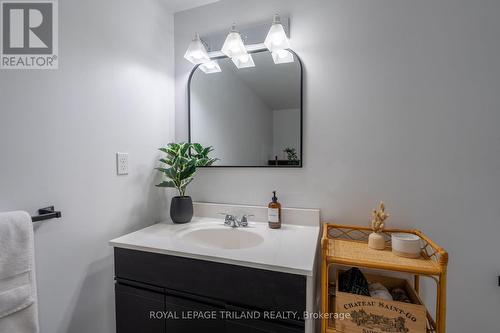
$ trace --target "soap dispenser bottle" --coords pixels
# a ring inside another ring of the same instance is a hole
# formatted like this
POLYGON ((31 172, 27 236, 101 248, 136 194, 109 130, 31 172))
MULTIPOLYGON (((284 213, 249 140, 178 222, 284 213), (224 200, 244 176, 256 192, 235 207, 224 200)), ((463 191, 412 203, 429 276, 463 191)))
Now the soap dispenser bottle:
POLYGON ((278 199, 276 196, 276 191, 273 191, 273 195, 272 200, 269 204, 268 207, 268 219, 269 227, 272 229, 277 229, 281 228, 281 205, 278 201, 278 199))

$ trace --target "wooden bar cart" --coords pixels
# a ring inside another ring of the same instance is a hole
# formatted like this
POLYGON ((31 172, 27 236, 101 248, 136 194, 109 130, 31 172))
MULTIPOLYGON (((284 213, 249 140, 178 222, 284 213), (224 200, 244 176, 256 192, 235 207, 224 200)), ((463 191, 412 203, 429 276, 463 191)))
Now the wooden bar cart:
MULTIPOLYGON (((321 308, 322 313, 335 313, 334 297, 329 296, 330 270, 331 266, 347 266, 404 273, 413 275, 413 286, 417 293, 420 291, 420 276, 429 277, 437 283, 436 308, 436 313, 434 317, 427 312, 427 333, 445 333, 446 319, 446 280, 448 257, 447 252, 418 230, 386 229, 382 232, 386 243, 386 249, 380 251, 369 249, 367 244, 369 235, 373 230, 368 227, 327 224, 323 226, 321 245, 322 249, 322 264, 321 291, 322 295, 321 308), (422 256, 418 259, 412 259, 400 257, 392 253, 391 246, 391 233, 410 233, 419 236, 422 240, 422 256)), ((337 333, 333 321, 325 317, 321 322, 321 333, 337 333)))

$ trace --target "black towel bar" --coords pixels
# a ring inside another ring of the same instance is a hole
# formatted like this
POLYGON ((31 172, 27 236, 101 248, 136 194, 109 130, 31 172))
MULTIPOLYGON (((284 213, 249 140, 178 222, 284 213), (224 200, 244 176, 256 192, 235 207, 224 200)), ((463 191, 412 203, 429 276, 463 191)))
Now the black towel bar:
POLYGON ((63 214, 59 211, 55 211, 55 207, 54 206, 50 206, 48 207, 42 208, 38 210, 38 216, 32 216, 32 222, 36 222, 57 218, 61 218, 63 214))

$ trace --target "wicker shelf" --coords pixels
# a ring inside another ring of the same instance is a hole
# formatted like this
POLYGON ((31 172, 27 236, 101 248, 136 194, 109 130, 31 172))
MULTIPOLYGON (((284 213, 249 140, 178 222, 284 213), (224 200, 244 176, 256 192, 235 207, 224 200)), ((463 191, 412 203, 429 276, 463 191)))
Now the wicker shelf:
MULTIPOLYGON (((420 276, 429 276, 437 283, 436 314, 434 318, 427 312, 427 333, 445 333, 446 297, 446 278, 448 258, 447 252, 436 244, 421 232, 417 230, 387 229, 382 233, 386 241, 386 249, 381 251, 369 249, 367 243, 371 229, 367 227, 325 224, 323 228, 322 243, 322 313, 334 313, 334 300, 330 301, 328 290, 330 267, 338 265, 408 273, 414 276, 414 288, 418 293, 420 285, 420 276), (417 259, 410 259, 397 256, 392 253, 391 246, 391 234, 398 232, 412 233, 420 237, 423 243, 421 257, 417 259)), ((333 326, 333 322, 324 318, 321 325, 323 333, 339 333, 333 326)))
POLYGON ((397 256, 388 248, 382 251, 369 249, 366 242, 361 242, 349 240, 337 239, 333 239, 327 243, 327 260, 341 264, 343 261, 348 265, 354 262, 363 267, 378 269, 384 269, 389 265, 391 269, 395 271, 425 273, 431 275, 440 273, 441 271, 439 264, 427 257, 423 257, 419 259, 410 259, 397 256))

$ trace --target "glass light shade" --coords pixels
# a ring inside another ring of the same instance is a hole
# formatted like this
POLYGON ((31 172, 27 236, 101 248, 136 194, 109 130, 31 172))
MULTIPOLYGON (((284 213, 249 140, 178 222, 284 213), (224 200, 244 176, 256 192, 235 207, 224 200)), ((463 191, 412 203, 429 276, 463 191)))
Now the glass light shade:
POLYGON ((279 15, 275 15, 274 21, 268 33, 264 42, 265 46, 271 51, 286 49, 290 48, 289 40, 280 21, 279 15))
POLYGON ((198 34, 196 34, 194 38, 189 45, 188 49, 183 57, 194 64, 200 64, 211 61, 207 51, 200 38, 198 34))
POLYGON ((229 57, 232 58, 248 54, 243 42, 240 34, 236 29, 234 24, 231 31, 227 36, 221 51, 223 53, 229 57))
POLYGON ((272 57, 275 64, 279 64, 290 63, 294 62, 294 57, 292 53, 290 51, 286 50, 278 50, 272 52, 272 57))
POLYGON ((207 62, 200 65, 199 67, 203 72, 208 74, 221 72, 221 69, 217 61, 213 60, 208 62, 207 62))
POLYGON ((255 67, 255 64, 251 55, 249 54, 245 54, 240 56, 232 58, 231 59, 238 69, 239 68, 244 68, 255 67))

